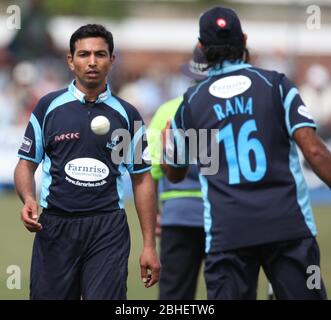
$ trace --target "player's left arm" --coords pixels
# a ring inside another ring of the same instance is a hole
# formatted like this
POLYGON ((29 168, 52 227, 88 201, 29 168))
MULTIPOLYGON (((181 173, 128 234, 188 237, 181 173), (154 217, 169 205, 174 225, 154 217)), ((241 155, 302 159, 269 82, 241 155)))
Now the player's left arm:
POLYGON ((285 121, 289 136, 293 138, 302 151, 305 158, 310 165, 313 171, 331 188, 331 154, 315 131, 316 125, 300 95, 298 90, 290 80, 284 76, 281 78, 280 87, 282 88, 281 95, 285 112, 285 121))
POLYGON ((331 154, 321 139, 316 133, 314 129, 310 127, 303 127, 298 129, 294 132, 293 137, 296 142, 302 151, 305 158, 310 165, 314 172, 331 188, 331 154))
POLYGON ((143 250, 140 256, 141 277, 146 287, 150 287, 158 281, 160 270, 160 263, 157 255, 155 239, 156 215, 155 208, 156 210, 156 202, 155 187, 150 172, 143 172, 145 173, 131 174, 131 177, 135 204, 142 232, 143 240, 143 250))

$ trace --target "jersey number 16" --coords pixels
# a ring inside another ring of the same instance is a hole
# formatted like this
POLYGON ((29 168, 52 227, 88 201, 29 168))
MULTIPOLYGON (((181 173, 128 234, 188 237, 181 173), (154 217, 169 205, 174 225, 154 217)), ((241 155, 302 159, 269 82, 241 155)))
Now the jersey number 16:
POLYGON ((256 123, 255 120, 248 120, 241 126, 236 143, 232 124, 227 125, 217 133, 216 138, 218 143, 224 142, 226 159, 228 164, 229 178, 229 184, 240 184, 240 172, 249 182, 255 182, 261 180, 265 175, 267 166, 265 152, 263 146, 259 140, 255 138, 249 138, 250 133, 257 131, 256 123), (255 170, 253 170, 250 162, 249 153, 253 151, 256 162, 255 170))

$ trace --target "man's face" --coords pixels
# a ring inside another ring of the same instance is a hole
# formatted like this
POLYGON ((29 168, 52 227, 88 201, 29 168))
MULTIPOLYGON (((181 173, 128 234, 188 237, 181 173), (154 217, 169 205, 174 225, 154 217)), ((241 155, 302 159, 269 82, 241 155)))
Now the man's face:
POLYGON ((75 44, 75 51, 73 57, 70 53, 68 56, 68 64, 70 69, 75 74, 78 85, 88 89, 94 89, 105 85, 109 71, 110 71, 115 58, 114 55, 110 54, 108 45, 104 39, 100 37, 86 38, 77 40, 75 44))

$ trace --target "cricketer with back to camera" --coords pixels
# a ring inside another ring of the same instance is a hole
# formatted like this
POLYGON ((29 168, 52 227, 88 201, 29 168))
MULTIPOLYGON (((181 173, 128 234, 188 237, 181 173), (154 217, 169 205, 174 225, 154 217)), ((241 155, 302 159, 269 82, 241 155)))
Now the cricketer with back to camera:
POLYGON ((233 9, 216 6, 203 13, 199 20, 199 46, 205 54, 210 69, 208 78, 199 84, 188 89, 171 125, 172 133, 175 138, 172 144, 168 137, 169 130, 164 130, 164 156, 167 163, 162 166, 170 181, 178 182, 184 178, 193 153, 190 147, 190 135, 198 139, 198 163, 204 201, 204 217, 206 236, 206 252, 205 275, 208 299, 255 299, 259 271, 261 266, 273 287, 276 299, 327 299, 322 278, 320 287, 308 288, 307 283, 307 270, 310 265, 320 266, 320 255, 316 237, 317 233, 307 187, 300 166, 296 146, 300 148, 313 171, 331 188, 331 154, 315 131, 315 125, 295 85, 283 74, 253 67, 248 63, 247 36, 242 30, 240 19, 233 9), (212 175, 205 161, 211 150, 217 150, 209 166, 218 169, 212 175), (172 153, 167 154, 168 144, 173 147, 172 153), (201 134, 207 132, 207 140, 201 139, 201 134))

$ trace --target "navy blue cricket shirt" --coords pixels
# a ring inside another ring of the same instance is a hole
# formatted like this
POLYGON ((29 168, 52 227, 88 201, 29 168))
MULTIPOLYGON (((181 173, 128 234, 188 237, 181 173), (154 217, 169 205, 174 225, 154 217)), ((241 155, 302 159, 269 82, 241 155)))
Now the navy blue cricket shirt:
POLYGON ((238 60, 236 63, 225 62, 222 69, 211 70, 209 78, 199 84, 188 89, 172 123, 172 127, 175 131, 175 154, 179 155, 187 153, 189 143, 187 136, 184 149, 183 133, 178 129, 189 130, 205 129, 208 133, 204 138, 198 136, 199 146, 198 160, 200 169, 205 168, 209 156, 214 152, 214 166, 216 160, 218 167, 217 171, 211 174, 206 173, 199 175, 204 196, 204 222, 206 234, 206 252, 234 249, 278 241, 315 236, 316 231, 306 183, 302 174, 295 143, 292 137, 296 129, 303 127, 316 127, 296 88, 285 75, 276 72, 255 68, 238 60))
POLYGON ((84 98, 84 94, 72 82, 67 89, 51 93, 41 99, 32 113, 25 134, 22 145, 18 153, 19 157, 39 164, 43 161, 43 172, 40 205, 44 208, 52 210, 60 210, 73 213, 78 212, 109 212, 124 208, 124 198, 122 182, 122 176, 127 169, 130 174, 142 173, 150 169, 145 128, 141 116, 133 106, 112 94, 108 88, 98 96, 96 103, 87 103, 84 98), (110 131, 105 135, 97 135, 90 129, 90 123, 93 118, 100 115, 105 116, 110 122, 110 131))

